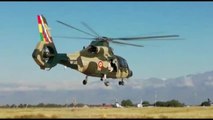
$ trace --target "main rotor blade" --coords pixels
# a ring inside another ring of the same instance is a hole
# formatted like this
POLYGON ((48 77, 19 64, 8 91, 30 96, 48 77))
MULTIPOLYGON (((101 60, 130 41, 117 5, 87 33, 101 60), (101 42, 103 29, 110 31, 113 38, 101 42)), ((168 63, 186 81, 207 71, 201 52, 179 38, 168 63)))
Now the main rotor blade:
MULTIPOLYGON (((158 38, 164 38, 175 37, 179 37, 179 35, 165 35, 161 36, 153 36, 141 37, 137 37, 123 38, 110 38, 110 40, 141 40, 152 39, 156 38, 154 39, 158 38)), ((161 39, 157 39, 159 40, 161 39)))
POLYGON ((128 45, 136 47, 145 47, 143 45, 139 45, 128 43, 121 42, 115 41, 108 41, 110 42, 119 44, 128 45))
POLYGON ((91 36, 96 37, 96 36, 84 31, 74 27, 63 22, 56 20, 57 22, 62 24, 68 27, 76 30, 91 36))
POLYGON ((98 37, 101 36, 90 27, 89 26, 89 25, 83 22, 81 22, 84 26, 94 34, 95 34, 97 38, 98 37))
POLYGON ((63 36, 52 36, 55 38, 59 38, 72 39, 81 39, 92 40, 96 38, 89 38, 79 37, 75 37, 63 36))

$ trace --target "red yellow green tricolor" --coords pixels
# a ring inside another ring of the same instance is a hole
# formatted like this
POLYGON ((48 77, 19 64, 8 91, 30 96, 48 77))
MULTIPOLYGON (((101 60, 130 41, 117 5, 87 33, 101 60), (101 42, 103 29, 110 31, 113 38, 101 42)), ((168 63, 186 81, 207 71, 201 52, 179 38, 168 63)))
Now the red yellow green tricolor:
POLYGON ((51 37, 49 33, 47 24, 45 18, 41 15, 37 15, 38 23, 38 25, 40 36, 41 41, 44 41, 46 43, 51 43, 52 41, 51 37))

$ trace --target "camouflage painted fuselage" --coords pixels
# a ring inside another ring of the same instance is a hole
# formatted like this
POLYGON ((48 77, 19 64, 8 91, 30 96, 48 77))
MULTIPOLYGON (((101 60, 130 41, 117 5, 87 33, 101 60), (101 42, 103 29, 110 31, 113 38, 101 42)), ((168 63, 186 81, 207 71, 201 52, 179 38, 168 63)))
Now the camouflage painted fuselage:
POLYGON ((129 68, 126 62, 126 60, 121 57, 114 55, 112 49, 109 47, 108 42, 102 41, 92 41, 90 45, 86 48, 78 52, 76 52, 71 54, 67 54, 68 60, 66 61, 61 61, 60 64, 62 64, 66 66, 76 70, 86 75, 91 76, 98 77, 102 77, 104 73, 105 74, 107 75, 107 78, 128 78, 132 76, 132 72, 129 68), (110 59, 113 59, 115 64, 116 70, 110 71, 110 67, 111 67, 110 63, 110 59), (91 50, 92 46, 94 48, 96 48, 95 52, 91 50))

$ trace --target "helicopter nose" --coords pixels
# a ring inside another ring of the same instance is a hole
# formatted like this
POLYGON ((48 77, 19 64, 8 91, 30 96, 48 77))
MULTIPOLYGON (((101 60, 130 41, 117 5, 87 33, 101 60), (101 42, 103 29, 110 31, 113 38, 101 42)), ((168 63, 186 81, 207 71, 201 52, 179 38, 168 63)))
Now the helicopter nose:
POLYGON ((133 75, 133 71, 132 73, 131 69, 128 75, 128 78, 132 76, 133 75))

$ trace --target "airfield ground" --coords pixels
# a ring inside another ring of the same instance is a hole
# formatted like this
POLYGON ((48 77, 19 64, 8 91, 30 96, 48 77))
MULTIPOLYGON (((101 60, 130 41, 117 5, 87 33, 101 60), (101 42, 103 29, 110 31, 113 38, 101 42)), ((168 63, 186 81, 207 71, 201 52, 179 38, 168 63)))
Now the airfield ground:
POLYGON ((180 107, 176 108, 166 107, 145 107, 143 108, 1 108, 0 111, 0 118, 213 118, 213 107, 180 107))

